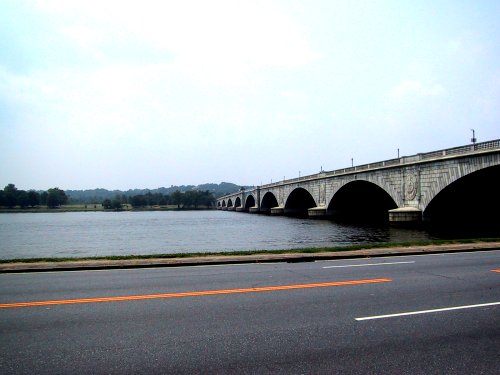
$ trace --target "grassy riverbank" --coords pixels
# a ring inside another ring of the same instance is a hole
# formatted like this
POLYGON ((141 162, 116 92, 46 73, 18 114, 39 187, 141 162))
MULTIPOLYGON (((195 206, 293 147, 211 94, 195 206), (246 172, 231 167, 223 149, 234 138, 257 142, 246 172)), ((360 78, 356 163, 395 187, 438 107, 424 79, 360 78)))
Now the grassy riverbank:
POLYGON ((213 208, 208 208, 204 206, 197 208, 180 208, 176 205, 156 206, 134 208, 130 205, 125 205, 121 210, 108 209, 104 209, 101 204, 76 204, 74 205, 65 205, 55 208, 48 208, 45 206, 39 206, 31 208, 0 208, 0 213, 53 213, 76 212, 108 212, 137 211, 185 211, 215 209, 213 208))
POLYGON ((0 213, 47 213, 70 212, 90 212, 105 211, 101 204, 90 204, 86 205, 82 204, 78 204, 74 205, 63 205, 59 207, 55 208, 49 208, 45 206, 38 206, 30 208, 0 208, 0 213))
POLYGON ((456 244, 474 244, 483 243, 500 242, 500 238, 479 238, 477 239, 434 240, 397 243, 389 243, 365 244, 346 246, 315 248, 304 248, 280 250, 258 250, 240 251, 218 252, 206 252, 163 254, 154 254, 107 256, 83 257, 64 257, 38 258, 0 259, 0 264, 21 263, 56 262, 54 263, 79 261, 106 260, 110 261, 117 260, 159 259, 220 256, 239 256, 265 254, 291 254, 289 253, 303 254, 329 252, 350 251, 368 249, 422 246, 434 246, 456 244))

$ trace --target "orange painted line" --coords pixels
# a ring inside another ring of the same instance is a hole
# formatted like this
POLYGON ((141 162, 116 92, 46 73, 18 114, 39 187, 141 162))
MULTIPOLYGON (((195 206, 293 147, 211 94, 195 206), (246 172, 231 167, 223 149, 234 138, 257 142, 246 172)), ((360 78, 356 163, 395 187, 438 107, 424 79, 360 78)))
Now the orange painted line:
POLYGON ((491 272, 495 272, 500 273, 500 269, 493 269, 495 270, 491 270, 491 272))
POLYGON ((303 284, 276 286, 272 286, 248 288, 217 290, 183 292, 147 295, 123 296, 91 298, 77 299, 40 301, 9 303, 0 304, 0 308, 7 308, 28 307, 39 306, 62 305, 107 302, 128 301, 139 300, 193 297, 216 295, 234 294, 273 291, 290 290, 314 288, 353 285, 371 284, 376 283, 391 282, 393 279, 383 278, 378 279, 372 279, 345 281, 329 282, 325 283, 303 284))

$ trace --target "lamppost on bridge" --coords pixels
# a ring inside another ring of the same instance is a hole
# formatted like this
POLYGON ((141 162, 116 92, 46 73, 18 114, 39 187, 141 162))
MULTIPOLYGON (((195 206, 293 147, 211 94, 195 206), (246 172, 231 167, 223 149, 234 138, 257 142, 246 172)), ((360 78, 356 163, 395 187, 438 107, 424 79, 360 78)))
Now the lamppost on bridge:
POLYGON ((471 129, 472 133, 472 137, 471 141, 474 145, 475 144, 477 140, 475 136, 475 130, 473 129, 471 129))

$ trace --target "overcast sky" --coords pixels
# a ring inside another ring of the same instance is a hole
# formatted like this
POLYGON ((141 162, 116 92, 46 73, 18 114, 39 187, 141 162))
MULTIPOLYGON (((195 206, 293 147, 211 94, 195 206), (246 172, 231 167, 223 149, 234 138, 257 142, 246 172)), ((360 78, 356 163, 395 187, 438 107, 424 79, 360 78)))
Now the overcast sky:
POLYGON ((500 0, 322 1, 211 1, 0 0, 0 188, 11 182, 21 189, 46 189, 57 186, 63 189, 105 188, 109 189, 154 188, 164 186, 226 181, 244 185, 256 185, 282 179, 350 166, 352 157, 355 165, 395 158, 397 154, 408 155, 468 144, 474 128, 479 142, 500 138, 500 0))

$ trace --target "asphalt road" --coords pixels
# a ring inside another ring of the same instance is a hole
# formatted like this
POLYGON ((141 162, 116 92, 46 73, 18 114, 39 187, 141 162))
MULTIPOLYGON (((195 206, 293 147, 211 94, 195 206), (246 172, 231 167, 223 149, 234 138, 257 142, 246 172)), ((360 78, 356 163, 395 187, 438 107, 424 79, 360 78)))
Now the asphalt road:
POLYGON ((215 373, 386 374, 498 374, 500 370, 500 271, 500 251, 316 262, 68 272, 13 274, 0 274, 0 374, 108 374, 215 373))

